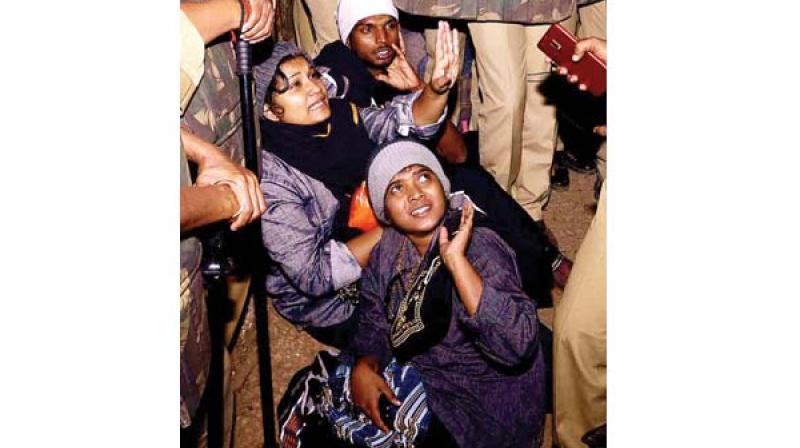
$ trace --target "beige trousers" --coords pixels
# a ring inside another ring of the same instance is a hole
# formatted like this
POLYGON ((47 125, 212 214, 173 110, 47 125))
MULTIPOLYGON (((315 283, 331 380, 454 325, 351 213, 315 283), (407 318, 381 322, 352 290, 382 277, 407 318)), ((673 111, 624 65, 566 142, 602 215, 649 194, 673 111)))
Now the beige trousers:
POLYGON ((578 13, 579 21, 577 34, 579 38, 598 37, 603 39, 607 39, 606 28, 606 1, 605 0, 584 6, 578 8, 578 13))
POLYGON ((557 437, 561 448, 577 448, 586 446, 579 440, 587 431, 606 422, 606 185, 602 186, 596 214, 579 249, 561 301, 556 307, 553 332, 554 342, 554 413, 557 437))
MULTIPOLYGON (((556 143, 555 107, 545 104, 545 99, 538 91, 539 84, 550 74, 550 64, 545 61, 545 55, 535 46, 550 25, 527 25, 492 22, 471 22, 469 28, 476 51, 478 82, 483 100, 472 108, 477 112, 481 163, 527 212, 534 220, 541 220, 543 207, 549 198, 549 174, 556 143)), ((560 23, 571 31, 575 31, 577 19, 574 15, 560 23)))
POLYGON ((317 56, 324 46, 331 42, 339 40, 339 33, 336 20, 336 13, 338 4, 338 0, 293 0, 293 18, 297 45, 313 58, 317 56))

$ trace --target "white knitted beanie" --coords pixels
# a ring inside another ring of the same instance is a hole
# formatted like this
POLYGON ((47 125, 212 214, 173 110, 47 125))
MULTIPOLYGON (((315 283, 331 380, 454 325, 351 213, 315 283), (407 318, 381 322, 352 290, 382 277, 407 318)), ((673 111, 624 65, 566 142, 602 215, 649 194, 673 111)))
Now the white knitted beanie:
POLYGON ((369 167, 367 178, 367 187, 372 208, 377 218, 382 222, 388 224, 388 220, 384 208, 384 201, 386 190, 392 178, 406 167, 417 164, 430 168, 437 176, 444 190, 446 198, 450 192, 450 182, 438 160, 428 148, 415 141, 402 139, 386 145, 375 154, 369 167))

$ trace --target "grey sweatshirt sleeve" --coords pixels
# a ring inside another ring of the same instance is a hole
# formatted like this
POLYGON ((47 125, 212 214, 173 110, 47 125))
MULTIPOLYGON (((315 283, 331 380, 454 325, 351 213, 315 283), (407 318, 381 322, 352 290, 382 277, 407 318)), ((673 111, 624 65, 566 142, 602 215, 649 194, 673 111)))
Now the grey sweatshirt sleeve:
POLYGON ((436 134, 444 121, 447 114, 447 106, 436 122, 423 126, 418 126, 414 121, 412 109, 413 103, 421 94, 422 90, 398 96, 380 106, 372 106, 364 108, 359 108, 360 115, 371 140, 378 145, 403 137, 413 136, 422 139, 430 139, 436 134))
POLYGON ((267 203, 267 211, 261 216, 262 232, 262 240, 272 260, 279 265, 289 282, 303 294, 316 297, 331 294, 338 289, 359 279, 361 270, 356 258, 345 244, 330 237, 330 221, 317 223, 310 215, 311 201, 316 199, 312 196, 305 197, 291 173, 273 166, 261 182, 261 189, 267 203))

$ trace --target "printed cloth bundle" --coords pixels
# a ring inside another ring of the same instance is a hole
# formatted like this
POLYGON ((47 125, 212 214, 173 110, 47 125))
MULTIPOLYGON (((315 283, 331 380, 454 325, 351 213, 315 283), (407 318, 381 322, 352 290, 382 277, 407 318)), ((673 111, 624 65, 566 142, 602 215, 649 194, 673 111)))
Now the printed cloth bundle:
POLYGON ((354 362, 352 355, 336 353, 332 351, 320 351, 311 365, 298 372, 292 379, 278 407, 279 419, 279 445, 284 448, 319 447, 367 447, 372 448, 413 447, 415 441, 425 436, 431 420, 431 415, 426 402, 426 396, 419 373, 409 364, 401 364, 393 359, 383 371, 384 379, 402 404, 398 407, 390 404, 382 413, 387 424, 393 431, 385 433, 372 423, 370 419, 353 404, 350 389, 350 376, 354 362))

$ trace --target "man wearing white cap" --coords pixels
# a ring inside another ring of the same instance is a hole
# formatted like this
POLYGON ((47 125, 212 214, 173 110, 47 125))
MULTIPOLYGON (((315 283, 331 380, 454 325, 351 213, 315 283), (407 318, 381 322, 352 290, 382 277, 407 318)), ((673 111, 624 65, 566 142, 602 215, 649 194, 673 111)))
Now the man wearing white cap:
MULTIPOLYGON (((410 90, 416 90, 425 85, 404 58, 397 10, 390 0, 340 0, 337 17, 341 40, 327 45, 315 60, 316 65, 329 67, 331 76, 337 80, 336 94, 364 107, 373 104, 381 105, 410 90)), ((496 183, 491 174, 480 168, 464 168, 448 165, 448 174, 461 190, 469 191, 474 200, 494 218, 506 220, 508 233, 500 232, 503 237, 515 250, 522 265, 534 266, 546 263, 550 265, 555 283, 561 287, 568 277, 571 264, 543 234, 542 230, 520 206, 496 183), (483 197, 472 196, 475 191, 484 192, 483 197), (531 257, 529 265, 522 257, 531 257), (515 244, 511 239, 516 239, 520 244, 515 244)), ((535 289, 546 289, 549 297, 549 285, 545 282, 535 289)), ((440 151, 441 155, 450 162, 449 157, 440 151)), ((455 32, 451 42, 457 42, 455 32)), ((531 291, 526 284, 526 291, 531 291)))

